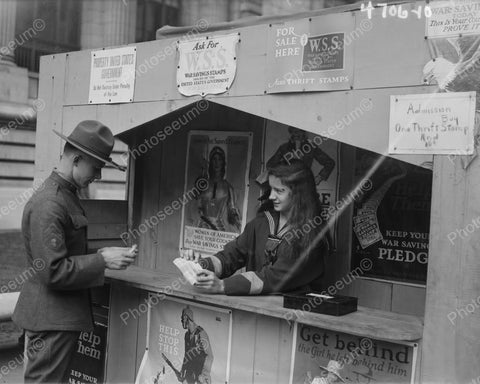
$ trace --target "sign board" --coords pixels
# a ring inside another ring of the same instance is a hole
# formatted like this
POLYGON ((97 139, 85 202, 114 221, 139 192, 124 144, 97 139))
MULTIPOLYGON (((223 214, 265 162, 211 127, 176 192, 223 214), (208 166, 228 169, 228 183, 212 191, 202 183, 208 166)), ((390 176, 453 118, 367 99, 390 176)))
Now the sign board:
POLYGON ((179 59, 177 69, 177 86, 180 93, 185 96, 215 94, 220 94, 226 92, 231 86, 236 74, 236 47, 239 40, 239 33, 229 35, 204 37, 197 39, 191 39, 184 41, 178 43, 179 59))
POLYGON ((417 344, 399 344, 366 338, 318 328, 302 324, 296 323, 296 331, 293 345, 294 351, 292 362, 293 366, 290 383, 295 384, 314 383, 325 384, 338 382, 351 383, 414 383, 417 348, 417 344))
POLYGON ((136 46, 128 46, 126 47, 94 51, 91 52, 91 65, 89 95, 89 104, 121 103, 133 101, 135 80, 136 50, 136 46))
POLYGON ((475 35, 480 33, 480 3, 476 0, 459 0, 454 1, 433 1, 429 3, 431 11, 431 16, 426 19, 426 36, 430 38, 475 35))
POLYGON ((446 93, 405 95, 390 96, 389 154, 445 154, 468 155, 473 153, 474 145, 475 92, 452 92, 446 93))
POLYGON ((178 299, 168 298, 163 295, 150 294, 149 299, 149 310, 146 349, 135 383, 140 384, 179 383, 229 383, 232 327, 231 311, 226 309, 218 308, 178 299))
POLYGON ((182 229, 180 243, 180 248, 191 249, 210 254, 221 251, 226 243, 235 239, 246 225, 247 203, 249 184, 249 173, 251 157, 252 133, 248 132, 222 131, 189 131, 184 195, 185 203, 182 207, 182 229))
POLYGON ((334 14, 270 25, 267 44, 267 68, 265 89, 267 93, 313 91, 323 91, 349 89, 353 83, 353 43, 356 38, 361 38, 362 33, 354 31, 354 18, 349 14, 334 14))

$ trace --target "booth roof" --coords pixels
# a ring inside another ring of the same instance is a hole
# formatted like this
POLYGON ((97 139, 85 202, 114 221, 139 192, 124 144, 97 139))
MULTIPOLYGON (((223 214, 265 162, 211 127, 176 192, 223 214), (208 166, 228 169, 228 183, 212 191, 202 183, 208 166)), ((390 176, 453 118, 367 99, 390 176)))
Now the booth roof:
MULTIPOLYGON (((264 24, 271 24, 301 19, 304 18, 313 17, 331 14, 356 11, 360 10, 361 6, 366 1, 360 1, 355 3, 346 5, 296 13, 284 15, 256 16, 242 18, 237 20, 226 22, 222 22, 208 25, 208 27, 201 33, 209 33, 224 30, 229 30, 264 24)), ((186 35, 195 26, 186 26, 176 27, 167 25, 158 29, 156 33, 156 39, 158 40, 186 35)), ((392 1, 386 0, 385 2, 391 5, 396 4, 415 3, 415 1, 392 1)))

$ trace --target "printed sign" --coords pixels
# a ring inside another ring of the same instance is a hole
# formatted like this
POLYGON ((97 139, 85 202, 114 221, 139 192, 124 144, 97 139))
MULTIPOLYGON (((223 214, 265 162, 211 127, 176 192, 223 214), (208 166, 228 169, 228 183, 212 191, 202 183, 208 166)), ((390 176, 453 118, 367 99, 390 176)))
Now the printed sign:
POLYGON ((429 3, 431 14, 430 18, 426 18, 426 36, 430 38, 460 36, 478 34, 480 33, 480 3, 476 0, 456 0, 454 1, 433 1, 429 3))
POLYGON ((95 324, 94 331, 90 332, 81 332, 71 362, 69 366, 68 379, 69 384, 100 384, 104 382, 104 369, 106 349, 107 332, 107 328, 101 325, 95 324))
POLYGON ((217 383, 228 383, 229 379, 232 329, 231 316, 232 311, 172 298, 163 299, 159 305, 160 297, 152 294, 149 300, 152 305, 149 312, 147 346, 135 383, 140 384, 217 383))
POLYGON ((390 105, 389 154, 450 154, 465 155, 473 153, 474 145, 475 96, 475 92, 444 93, 390 96, 390 105))
POLYGON ((184 41, 178 43, 179 59, 177 70, 177 86, 180 93, 185 96, 213 94, 219 94, 227 91, 231 86, 235 77, 236 71, 236 47, 239 40, 239 34, 229 34, 231 35, 205 37, 184 41))
POLYGON ((363 179, 376 167, 376 172, 369 176, 370 190, 355 198, 353 216, 352 269, 362 268, 362 259, 370 260, 372 268, 362 273, 366 277, 370 277, 421 284, 425 284, 428 264, 430 214, 432 183, 432 171, 357 148, 355 162, 355 178, 357 183, 363 179))
POLYGON ((344 49, 345 33, 336 33, 310 37, 308 39, 304 48, 302 64, 302 70, 305 72, 309 72, 339 69, 340 70, 344 69, 344 49))
POLYGON ((238 236, 246 224, 248 188, 248 172, 250 168, 252 137, 251 132, 219 131, 189 131, 185 183, 185 195, 193 194, 192 199, 182 206, 182 234, 180 242, 180 248, 192 249, 205 253, 215 253, 222 250, 224 245, 238 236))
POLYGON ((135 78, 136 52, 136 47, 131 46, 126 47, 95 51, 91 51, 91 68, 90 77, 89 100, 89 104, 116 103, 133 102, 135 78))
POLYGON ((353 33, 354 23, 354 18, 347 14, 334 14, 310 19, 305 19, 271 25, 268 36, 266 86, 267 93, 350 89, 353 82, 353 38, 359 38, 359 34, 353 33))
POLYGON ((413 344, 398 344, 330 331, 298 323, 296 336, 294 361, 291 384, 302 384, 309 383, 313 384, 348 383, 409 383, 413 382, 415 362, 417 353, 417 346, 413 344))

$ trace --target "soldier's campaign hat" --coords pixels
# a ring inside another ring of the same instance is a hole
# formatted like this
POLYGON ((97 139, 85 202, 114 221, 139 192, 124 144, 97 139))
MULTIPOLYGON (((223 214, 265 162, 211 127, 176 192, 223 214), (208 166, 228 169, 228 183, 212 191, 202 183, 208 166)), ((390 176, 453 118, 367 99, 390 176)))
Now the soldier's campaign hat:
POLYGON ((93 120, 86 120, 79 123, 68 137, 57 131, 53 130, 56 134, 76 148, 89 155, 99 160, 120 170, 125 171, 125 167, 119 165, 112 161, 110 157, 114 144, 114 138, 110 129, 100 122, 93 120))
POLYGON ((320 366, 322 369, 337 376, 342 382, 346 382, 345 381, 340 375, 339 371, 342 370, 343 367, 341 363, 335 360, 330 360, 327 366, 327 367, 320 366))

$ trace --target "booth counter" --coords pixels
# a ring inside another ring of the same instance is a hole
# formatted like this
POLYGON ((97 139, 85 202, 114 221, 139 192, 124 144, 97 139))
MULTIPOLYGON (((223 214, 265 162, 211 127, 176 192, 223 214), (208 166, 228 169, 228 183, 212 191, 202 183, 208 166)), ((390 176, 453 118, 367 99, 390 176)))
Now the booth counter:
MULTIPOLYGON (((295 351, 301 336, 314 345, 324 346, 318 332, 328 340, 331 352, 342 353, 343 359, 362 358, 366 353, 372 365, 379 361, 383 350, 388 346, 398 353, 408 346, 407 362, 390 376, 408 382, 419 379, 416 369, 420 361, 419 349, 423 332, 423 319, 417 316, 396 314, 360 306, 356 312, 339 317, 283 308, 283 297, 278 295, 258 296, 233 296, 203 294, 187 284, 182 284, 178 274, 167 274, 139 267, 131 267, 125 272, 108 271, 107 276, 111 287, 107 370, 109 382, 134 382, 139 372, 132 367, 140 367, 140 359, 152 338, 147 315, 149 311, 161 311, 166 301, 180 299, 195 308, 195 304, 207 305, 214 310, 220 308, 230 310, 232 327, 229 378, 230 383, 256 382, 261 383, 287 383, 305 376, 295 351), (158 299, 152 299, 152 294, 159 294, 158 299)), ((166 382, 175 382, 175 376, 168 373, 166 382)), ((159 358, 156 362, 159 368, 167 364, 159 358)), ((158 336, 156 332, 153 344, 158 345, 158 336)), ((355 383, 355 376, 345 377, 355 383)), ((358 371, 368 371, 367 367, 360 367, 358 371)))
POLYGON ((114 48, 47 56, 41 59, 39 96, 46 103, 37 120, 36 182, 47 177, 61 154, 61 142, 52 132, 53 128, 67 135, 80 120, 98 119, 108 126, 129 148, 128 154, 114 157, 115 162, 128 165, 127 201, 85 201, 92 250, 106 245, 139 244, 138 264, 125 271, 107 272, 110 297, 99 305, 109 308, 105 382, 176 383, 189 344, 183 317, 193 317, 203 336, 202 356, 211 366, 212 382, 245 383, 309 383, 329 371, 347 382, 466 382, 477 378, 479 348, 472 335, 479 331, 479 311, 462 318, 456 311, 478 295, 478 270, 480 266, 473 235, 469 240, 451 236, 478 216, 480 168, 475 158, 466 167, 463 156, 434 155, 428 151, 436 139, 426 131, 419 138, 424 150, 397 151, 402 142, 391 141, 391 120, 403 106, 406 122, 418 115, 438 115, 441 108, 455 113, 465 106, 469 107, 455 118, 472 118, 474 94, 462 94, 462 101, 433 98, 439 87, 425 84, 424 66, 442 51, 442 46, 425 38, 426 17, 413 14, 428 5, 422 2, 400 4, 410 17, 401 18, 377 9, 362 13, 357 5, 303 14, 210 26, 202 22, 190 28, 160 29, 155 41, 114 48), (302 152, 311 153, 312 169, 319 179, 317 188, 327 219, 332 219, 332 254, 327 258, 324 288, 335 286, 338 293, 359 297, 359 311, 338 317, 285 309, 279 296, 231 297, 205 294, 179 282, 180 273, 172 262, 182 248, 192 248, 211 254, 256 215, 265 165, 296 133, 307 143, 302 152), (224 156, 225 178, 235 193, 232 199, 240 220, 229 228, 225 220, 213 229, 201 225, 198 182, 208 177, 209 157, 217 145, 224 156), (451 104, 430 109, 421 105, 430 99, 451 104), (123 71, 130 71, 121 86, 114 86, 123 71), (318 146, 326 155, 314 155, 318 146), (211 48, 211 56, 198 54, 211 48), (321 51, 322 40, 330 49, 321 51))

